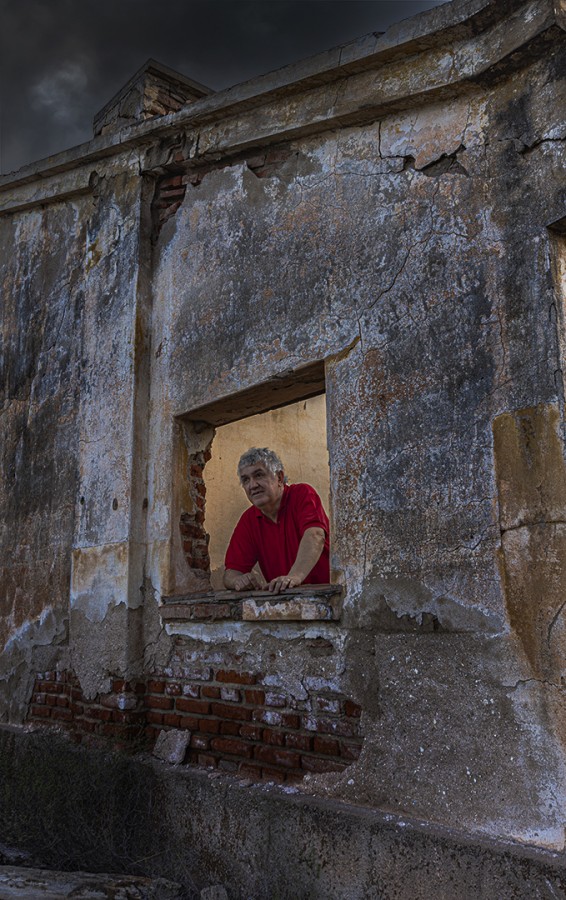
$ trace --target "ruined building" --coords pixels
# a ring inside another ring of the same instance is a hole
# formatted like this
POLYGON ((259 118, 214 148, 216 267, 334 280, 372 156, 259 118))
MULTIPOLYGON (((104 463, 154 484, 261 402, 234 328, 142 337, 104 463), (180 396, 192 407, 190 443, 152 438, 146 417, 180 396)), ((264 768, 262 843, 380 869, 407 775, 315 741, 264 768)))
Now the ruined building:
POLYGON ((539 878, 537 866, 563 866, 566 816, 566 648, 564 395, 566 229, 565 140, 566 6, 562 0, 455 0, 398 25, 217 94, 150 61, 96 117, 93 140, 0 180, 0 231, 3 345, 0 717, 14 746, 34 728, 67 733, 84 747, 144 748, 169 731, 185 754, 174 775, 196 801, 185 813, 211 867, 235 834, 245 861, 225 870, 226 884, 256 884, 256 896, 274 896, 272 883, 286 884, 277 867, 284 847, 308 896, 371 896, 386 830, 401 847, 410 820, 414 842, 395 857, 443 860, 420 878, 455 877, 447 840, 483 847, 481 860, 495 879, 496 853, 510 852, 525 880, 539 878), (327 498, 332 522, 332 586, 298 591, 277 601, 221 591, 222 553, 242 503, 234 469, 238 453, 259 442, 279 450, 293 480, 312 481, 327 498), (338 868, 350 866, 340 894, 338 868), (269 864, 254 863, 254 854, 269 853, 269 864))

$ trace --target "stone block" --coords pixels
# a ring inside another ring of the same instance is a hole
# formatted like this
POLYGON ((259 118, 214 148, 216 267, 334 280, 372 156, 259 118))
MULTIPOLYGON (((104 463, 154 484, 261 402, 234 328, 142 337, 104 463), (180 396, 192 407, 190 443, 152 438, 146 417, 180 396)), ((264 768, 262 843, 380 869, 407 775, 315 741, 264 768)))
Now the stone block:
POLYGON ((167 731, 160 731, 154 747, 153 755, 165 762, 175 765, 181 764, 184 760, 186 752, 190 742, 191 734, 188 730, 171 729, 167 731))

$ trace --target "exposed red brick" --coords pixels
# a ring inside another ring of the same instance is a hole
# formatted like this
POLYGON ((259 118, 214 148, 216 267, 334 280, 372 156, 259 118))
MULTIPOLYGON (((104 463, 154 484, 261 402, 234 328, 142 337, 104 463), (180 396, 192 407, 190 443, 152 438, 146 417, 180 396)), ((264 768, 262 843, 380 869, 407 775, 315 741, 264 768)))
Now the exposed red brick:
POLYGON ((198 715, 205 715, 209 713, 210 709, 210 705, 208 701, 183 698, 179 698, 175 701, 176 709, 185 712, 194 713, 198 715))
POLYGON ((261 778, 263 781, 267 781, 277 783, 283 783, 286 779, 286 775, 280 771, 264 767, 262 769, 261 778))
POLYGON ((151 711, 147 713, 147 721, 150 723, 157 724, 161 725, 163 720, 163 714, 151 711))
MULTIPOLYGON (((210 603, 204 603, 194 604, 191 608, 191 615, 193 619, 230 619, 232 616, 232 606, 228 603, 222 603, 212 602, 210 603)), ((193 548, 191 566, 205 568, 209 566, 209 556, 206 550, 202 552, 202 559, 199 559, 199 548, 193 548), (200 562, 205 563, 205 566, 199 566, 200 562)))
POLYGON ((239 774, 243 776, 250 777, 254 779, 259 780, 261 776, 261 766, 246 762, 242 762, 239 766, 239 774))
POLYGON ((216 672, 216 681, 235 684, 255 684, 257 680, 257 676, 250 673, 243 673, 232 670, 220 670, 216 672))
POLYGON ((136 711, 127 711, 115 710, 112 714, 112 721, 123 724, 130 725, 137 725, 142 724, 145 720, 145 713, 142 711, 134 712, 136 711))
POLYGON ((202 535, 202 527, 201 527, 194 523, 181 521, 180 526, 180 530, 182 535, 186 537, 199 539, 202 535))
POLYGON ((340 719, 331 719, 327 717, 317 717, 306 715, 303 719, 303 728, 310 731, 317 731, 323 734, 335 734, 346 737, 353 737, 357 735, 358 729, 357 723, 347 721, 340 719))
POLYGON ((258 725, 254 725, 246 723, 239 726, 239 733, 241 737, 253 740, 260 740, 262 735, 262 727, 258 725))
POLYGON ((201 689, 201 693, 203 697, 208 697, 214 699, 218 699, 220 696, 220 687, 206 685, 201 689))
POLYGON ((160 188, 167 187, 171 187, 178 186, 182 185, 183 181, 182 175, 172 175, 164 177, 160 183, 160 188))
POLYGON ((312 749, 312 736, 296 733, 287 733, 285 736, 285 743, 289 748, 293 748, 304 751, 308 751, 312 749))
POLYGON ((272 729, 263 729, 262 738, 263 741, 268 744, 278 746, 285 746, 285 733, 281 731, 277 731, 272 729))
MULTIPOLYGON (((178 199, 181 200, 183 199, 185 192, 185 186, 181 186, 177 188, 175 187, 168 189, 161 189, 159 195, 161 201, 165 200, 169 201, 178 199)), ((156 205, 160 205, 159 200, 156 205)))
POLYGON ((211 706, 213 714, 223 718, 243 720, 243 721, 250 720, 252 716, 252 710, 241 706, 222 704, 213 702, 211 706))
POLYGON ((355 717, 360 717, 362 710, 360 706, 352 701, 347 700, 344 705, 344 711, 346 716, 355 717))
POLYGON ((212 768, 216 768, 217 763, 217 759, 213 756, 207 754, 199 753, 197 757, 198 764, 205 767, 212 768))
POLYGON ((282 716, 282 722, 283 726, 287 728, 298 729, 300 726, 300 719, 299 715, 295 714, 284 713, 282 716))
POLYGON ((222 753, 226 753, 247 758, 251 758, 253 753, 253 747, 243 741, 232 738, 217 737, 212 739, 210 745, 212 750, 222 753))
POLYGON ((355 760, 359 758, 362 748, 360 744, 344 742, 340 743, 340 754, 344 759, 355 760))
POLYGON ((165 682, 151 679, 147 683, 147 688, 148 692, 153 693, 163 693, 165 689, 165 682))
POLYGON ((172 713, 166 713, 163 718, 163 723, 165 726, 174 727, 174 728, 178 727, 181 718, 178 714, 172 713))
POLYGON ((169 709, 173 708, 175 701, 171 698, 164 696, 148 696, 146 702, 148 707, 154 709, 169 709))
POLYGON ((313 743, 313 750, 317 753, 326 755, 339 756, 340 754, 340 748, 339 741, 335 739, 316 736, 315 735, 313 743))
POLYGON ((205 750, 209 748, 210 738, 204 735, 200 734, 194 734, 191 736, 190 747, 196 749, 205 750))
POLYGON ((219 728, 221 734, 238 735, 240 734, 240 722, 236 720, 229 720, 220 722, 220 730, 219 728))
POLYGON ((219 733, 220 723, 217 719, 200 719, 198 723, 198 729, 203 732, 210 733, 219 733))
POLYGON ((51 712, 51 718, 54 719, 64 721, 72 721, 73 715, 70 709, 63 708, 59 707, 54 707, 51 712))
POLYGON ((300 754, 296 751, 261 745, 254 745, 253 749, 254 753, 254 758, 258 760, 272 765, 276 765, 293 768, 299 768, 301 759, 300 754))
POLYGON ((165 688, 165 693, 169 696, 176 696, 181 695, 182 691, 181 685, 177 683, 168 683, 165 688))
POLYGON ((86 714, 90 717, 98 720, 107 722, 112 719, 112 711, 109 709, 98 707, 91 707, 86 710, 86 714))
POLYGON ((50 717, 51 713, 51 709, 46 706, 38 706, 34 705, 31 710, 31 714, 33 717, 46 718, 50 717))
POLYGON ((199 729, 199 722, 198 718, 192 717, 180 717, 178 726, 179 728, 194 731, 199 729))
POLYGON ((264 691, 260 690, 245 690, 245 702, 251 704, 262 706, 265 700, 265 695, 264 691))

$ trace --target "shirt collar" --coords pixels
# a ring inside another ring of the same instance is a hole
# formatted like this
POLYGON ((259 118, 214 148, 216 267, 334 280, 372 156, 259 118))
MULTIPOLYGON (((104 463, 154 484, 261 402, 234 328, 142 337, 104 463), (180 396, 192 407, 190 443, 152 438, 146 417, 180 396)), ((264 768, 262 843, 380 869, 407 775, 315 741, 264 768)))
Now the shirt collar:
MULTIPOLYGON (((285 507, 287 503, 288 497, 288 491, 289 489, 287 484, 285 484, 277 516, 277 521, 279 521, 281 514, 285 507)), ((257 517, 266 519, 269 521, 273 521, 263 514, 261 510, 254 506, 253 508, 257 517)))

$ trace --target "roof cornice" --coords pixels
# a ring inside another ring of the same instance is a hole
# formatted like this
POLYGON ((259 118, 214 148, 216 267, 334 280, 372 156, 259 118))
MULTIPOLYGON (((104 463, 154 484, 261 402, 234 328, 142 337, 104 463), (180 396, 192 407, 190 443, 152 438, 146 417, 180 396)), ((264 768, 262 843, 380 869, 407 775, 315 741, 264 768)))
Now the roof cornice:
POLYGON ((375 119, 394 110, 430 102, 466 90, 485 79, 491 73, 501 76, 521 63, 521 54, 552 29, 566 31, 566 0, 455 0, 395 25, 383 34, 373 34, 193 102, 174 113, 151 119, 99 137, 71 149, 39 161, 0 178, 0 193, 43 179, 57 180, 54 176, 136 148, 150 145, 183 132, 194 132, 189 157, 196 161, 236 153, 248 147, 278 142, 300 135, 375 119))

